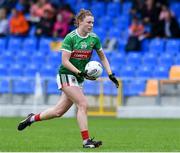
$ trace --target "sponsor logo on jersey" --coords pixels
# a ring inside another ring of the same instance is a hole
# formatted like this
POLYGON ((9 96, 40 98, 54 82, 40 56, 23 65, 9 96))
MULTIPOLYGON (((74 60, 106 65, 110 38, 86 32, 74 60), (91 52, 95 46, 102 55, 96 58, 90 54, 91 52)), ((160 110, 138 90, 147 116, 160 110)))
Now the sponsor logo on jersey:
POLYGON ((90 50, 74 50, 71 55, 71 58, 82 59, 87 59, 91 57, 92 51, 90 50))

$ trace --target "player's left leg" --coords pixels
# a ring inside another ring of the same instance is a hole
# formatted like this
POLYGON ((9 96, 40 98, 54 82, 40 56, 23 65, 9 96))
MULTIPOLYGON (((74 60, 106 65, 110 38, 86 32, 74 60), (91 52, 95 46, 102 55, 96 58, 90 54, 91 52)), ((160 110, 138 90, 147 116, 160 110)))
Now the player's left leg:
POLYGON ((66 112, 67 112, 72 105, 73 103, 63 92, 62 95, 57 104, 54 106, 38 114, 34 114, 32 113, 27 116, 27 118, 20 122, 18 126, 18 130, 21 131, 27 127, 28 126, 29 126, 34 122, 45 120, 48 120, 53 118, 60 117, 66 112))

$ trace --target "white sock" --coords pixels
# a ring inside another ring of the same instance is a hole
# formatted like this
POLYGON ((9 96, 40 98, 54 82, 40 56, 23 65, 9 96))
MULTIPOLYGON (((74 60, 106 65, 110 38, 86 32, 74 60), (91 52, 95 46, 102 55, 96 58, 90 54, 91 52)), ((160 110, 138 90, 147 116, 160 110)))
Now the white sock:
POLYGON ((85 145, 87 143, 88 139, 84 140, 83 141, 83 145, 85 145))
POLYGON ((30 122, 35 122, 35 115, 34 115, 30 118, 30 122))

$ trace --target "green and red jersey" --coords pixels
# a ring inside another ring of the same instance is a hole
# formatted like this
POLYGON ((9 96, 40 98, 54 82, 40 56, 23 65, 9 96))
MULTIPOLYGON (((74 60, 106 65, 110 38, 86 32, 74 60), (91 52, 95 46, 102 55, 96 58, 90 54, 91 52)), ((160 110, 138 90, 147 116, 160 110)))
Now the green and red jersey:
MULTIPOLYGON (((83 71, 85 68, 85 66, 89 61, 92 55, 93 50, 99 51, 102 50, 102 47, 99 39, 95 33, 90 33, 85 37, 80 36, 77 31, 77 30, 78 29, 74 30, 65 37, 63 41, 61 49, 62 51, 66 51, 71 53, 70 61, 78 70, 83 71)), ((61 65, 59 70, 59 74, 71 74, 76 76, 78 80, 78 82, 83 82, 84 79, 78 76, 66 68, 62 65, 61 65)))

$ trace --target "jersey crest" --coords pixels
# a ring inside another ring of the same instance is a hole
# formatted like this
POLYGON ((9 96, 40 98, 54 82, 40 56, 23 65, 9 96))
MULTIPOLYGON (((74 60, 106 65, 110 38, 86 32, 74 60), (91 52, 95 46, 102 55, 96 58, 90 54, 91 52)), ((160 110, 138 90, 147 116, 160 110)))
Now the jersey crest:
POLYGON ((90 47, 94 48, 92 47, 94 47, 94 42, 90 42, 90 47))
POLYGON ((80 45, 81 45, 81 49, 86 49, 87 47, 87 43, 85 42, 81 42, 80 45))

